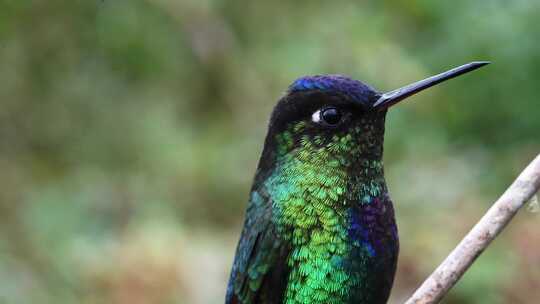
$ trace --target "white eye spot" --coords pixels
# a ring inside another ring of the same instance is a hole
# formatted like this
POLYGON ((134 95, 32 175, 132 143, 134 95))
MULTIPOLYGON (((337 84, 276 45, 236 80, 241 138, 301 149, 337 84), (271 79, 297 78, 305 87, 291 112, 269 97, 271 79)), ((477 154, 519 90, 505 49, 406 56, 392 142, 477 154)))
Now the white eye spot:
POLYGON ((321 110, 319 110, 315 111, 312 115, 312 121, 316 123, 320 123, 321 119, 321 110))

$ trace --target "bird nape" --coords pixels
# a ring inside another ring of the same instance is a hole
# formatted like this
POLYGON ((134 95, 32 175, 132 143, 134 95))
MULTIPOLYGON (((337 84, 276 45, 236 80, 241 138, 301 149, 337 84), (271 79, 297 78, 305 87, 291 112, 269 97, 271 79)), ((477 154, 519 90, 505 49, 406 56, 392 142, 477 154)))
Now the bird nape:
POLYGON ((242 233, 237 248, 226 295, 226 304, 271 303, 304 304, 330 303, 341 304, 348 303, 373 304, 386 303, 393 283, 399 248, 398 236, 393 207, 385 182, 382 162, 385 115, 389 107, 414 94, 446 80, 479 68, 489 62, 472 62, 459 67, 390 92, 382 94, 362 82, 338 75, 324 75, 305 77, 296 80, 276 105, 271 116, 268 132, 251 191, 242 233))

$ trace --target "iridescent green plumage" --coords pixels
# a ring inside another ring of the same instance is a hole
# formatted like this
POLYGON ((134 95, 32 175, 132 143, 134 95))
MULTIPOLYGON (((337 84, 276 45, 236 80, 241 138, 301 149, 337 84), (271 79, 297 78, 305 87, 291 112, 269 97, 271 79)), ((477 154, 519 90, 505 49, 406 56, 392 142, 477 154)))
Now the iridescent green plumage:
MULTIPOLYGON (((349 232, 351 225, 350 212, 355 209, 360 202, 360 191, 364 195, 380 194, 385 185, 382 179, 369 185, 367 191, 361 191, 363 184, 351 185, 349 169, 355 154, 361 154, 352 136, 360 136, 362 131, 359 127, 349 132, 332 136, 331 140, 321 148, 322 139, 316 137, 313 141, 307 134, 300 137, 300 146, 292 152, 289 130, 277 136, 278 147, 277 168, 264 184, 272 196, 274 213, 272 220, 283 239, 293 245, 286 263, 290 269, 285 294, 285 303, 348 303, 354 295, 369 286, 370 260, 374 258, 373 245, 366 242, 355 242, 349 232), (345 193, 358 194, 351 200, 345 193)), ((305 123, 301 122, 293 126, 292 132, 299 133, 305 123)), ((379 161, 373 161, 380 167, 379 177, 382 177, 382 168, 379 161)), ((395 251, 396 247, 387 249, 395 251)))

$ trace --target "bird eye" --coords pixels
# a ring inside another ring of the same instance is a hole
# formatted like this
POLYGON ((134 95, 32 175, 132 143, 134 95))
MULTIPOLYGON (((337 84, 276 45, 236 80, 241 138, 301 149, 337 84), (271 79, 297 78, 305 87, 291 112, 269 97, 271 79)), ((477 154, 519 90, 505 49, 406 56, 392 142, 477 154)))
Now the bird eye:
POLYGON ((335 126, 341 122, 342 116, 341 112, 337 108, 333 107, 330 107, 319 110, 318 110, 314 113, 312 117, 313 121, 318 123, 322 123, 329 126, 335 126))

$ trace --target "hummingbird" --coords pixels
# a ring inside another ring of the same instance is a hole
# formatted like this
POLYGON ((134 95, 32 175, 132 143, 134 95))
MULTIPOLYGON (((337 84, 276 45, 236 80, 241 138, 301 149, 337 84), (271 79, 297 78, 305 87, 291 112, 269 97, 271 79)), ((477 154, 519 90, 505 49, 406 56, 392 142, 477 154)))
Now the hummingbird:
POLYGON ((382 304, 387 302, 395 275, 399 249, 398 233, 393 207, 385 180, 383 166, 383 144, 386 114, 389 108, 410 96, 439 83, 479 68, 490 62, 478 61, 469 63, 389 92, 381 93, 360 81, 341 75, 320 75, 303 77, 294 81, 277 103, 271 115, 267 134, 250 193, 243 229, 238 243, 226 294, 225 304, 323 304, 382 304))

